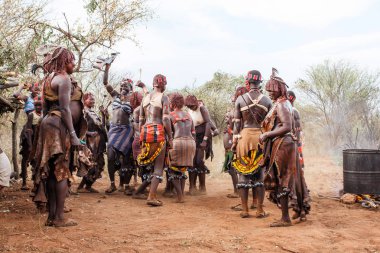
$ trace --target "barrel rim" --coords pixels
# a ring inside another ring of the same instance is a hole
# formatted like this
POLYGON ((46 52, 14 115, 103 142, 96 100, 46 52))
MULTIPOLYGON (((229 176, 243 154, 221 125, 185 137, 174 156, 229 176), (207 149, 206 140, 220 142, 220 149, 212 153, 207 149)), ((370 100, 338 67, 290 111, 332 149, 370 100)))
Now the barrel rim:
POLYGON ((342 153, 347 154, 380 154, 380 150, 374 149, 346 149, 342 151, 344 152, 342 153))

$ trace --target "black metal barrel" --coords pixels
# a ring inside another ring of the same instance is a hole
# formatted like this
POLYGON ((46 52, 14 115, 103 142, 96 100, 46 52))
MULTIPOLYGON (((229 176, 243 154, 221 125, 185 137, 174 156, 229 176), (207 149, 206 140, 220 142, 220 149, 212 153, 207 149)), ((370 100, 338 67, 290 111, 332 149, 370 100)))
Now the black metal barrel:
POLYGON ((356 194, 380 194, 380 150, 358 149, 348 149, 343 151, 343 170, 344 192, 356 194))

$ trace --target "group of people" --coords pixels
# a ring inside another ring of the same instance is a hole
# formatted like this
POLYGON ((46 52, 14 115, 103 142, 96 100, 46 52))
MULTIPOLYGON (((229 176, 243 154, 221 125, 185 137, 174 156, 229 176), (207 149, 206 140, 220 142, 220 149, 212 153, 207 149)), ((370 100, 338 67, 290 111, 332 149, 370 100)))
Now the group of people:
POLYGON ((65 201, 68 193, 89 192, 94 193, 99 192, 92 186, 102 175, 105 165, 104 153, 107 153, 107 163, 110 186, 105 192, 110 195, 118 189, 137 199, 146 199, 149 206, 161 206, 162 202, 157 198, 157 189, 166 168, 166 193, 170 194, 175 191, 179 204, 184 201, 185 182, 188 171, 190 184, 189 195, 204 194, 206 190, 206 175, 209 171, 205 164, 205 158, 212 156, 212 139, 218 132, 205 106, 193 94, 186 97, 178 93, 164 94, 167 83, 165 75, 158 74, 153 79, 153 89, 150 93, 145 84, 139 81, 136 86, 141 88, 142 92, 134 89, 132 80, 126 78, 121 81, 119 90, 114 89, 108 82, 109 72, 113 59, 103 60, 104 66, 103 82, 105 89, 111 96, 111 119, 108 113, 108 106, 100 108, 100 115, 95 110, 95 96, 91 93, 84 93, 79 85, 72 76, 75 66, 75 58, 71 51, 60 46, 45 52, 43 65, 33 67, 40 68, 44 71, 44 77, 39 84, 22 87, 13 95, 24 102, 27 121, 22 130, 20 138, 22 161, 22 190, 29 190, 27 183, 27 170, 29 163, 32 168, 33 187, 30 194, 40 211, 47 210, 49 214, 45 225, 52 226, 67 226, 76 225, 76 221, 64 219, 65 201), (71 187, 73 173, 82 178, 76 190, 71 187), (132 178, 136 181, 137 176, 141 176, 141 183, 136 190, 131 183, 132 178), (119 189, 115 183, 115 172, 119 173, 119 189), (23 95, 21 89, 27 89, 30 95, 23 95), (189 113, 183 109, 185 105, 189 108, 189 113), (199 191, 196 186, 199 177, 199 191))
POLYGON ((296 97, 293 91, 287 91, 287 86, 283 79, 277 76, 277 69, 272 69, 272 74, 264 89, 269 93, 269 98, 265 96, 261 90, 262 77, 260 72, 256 70, 249 71, 246 77, 246 86, 238 88, 233 97, 233 109, 226 114, 227 125, 224 135, 224 146, 226 153, 224 169, 230 173, 235 191, 227 197, 241 197, 241 218, 249 218, 249 209, 248 204, 249 190, 252 189, 253 201, 250 209, 256 209, 256 218, 265 218, 268 214, 264 211, 263 206, 265 191, 269 191, 269 199, 278 205, 282 211, 281 219, 271 224, 272 227, 282 227, 292 225, 288 210, 290 205, 294 211, 293 219, 299 219, 304 222, 310 210, 310 201, 309 194, 303 173, 302 147, 300 118, 299 113, 293 106, 296 97))
MULTIPOLYGON (((213 155, 211 139, 219 133, 205 105, 193 95, 184 96, 177 92, 165 94, 167 82, 165 75, 159 74, 153 77, 153 90, 149 91, 144 83, 138 81, 136 85, 141 91, 133 87, 133 81, 126 78, 121 81, 119 90, 115 89, 107 82, 113 59, 103 60, 104 70, 103 83, 106 90, 112 98, 111 105, 111 117, 108 113, 108 106, 101 106, 99 115, 95 110, 95 96, 91 93, 83 93, 80 86, 72 76, 75 66, 75 58, 71 51, 60 46, 44 53, 44 63, 40 66, 45 74, 40 84, 29 86, 31 96, 21 96, 21 89, 15 93, 15 97, 24 100, 27 122, 21 133, 22 177, 22 189, 28 190, 26 182, 28 164, 32 165, 32 177, 34 184, 31 195, 38 208, 49 212, 46 226, 76 226, 76 221, 64 218, 65 200, 69 193, 85 192, 98 193, 93 185, 102 175, 105 165, 104 153, 107 153, 107 163, 110 186, 105 192, 111 194, 119 189, 136 199, 145 199, 150 206, 160 206, 164 203, 157 197, 157 189, 166 172, 165 194, 170 194, 174 189, 179 203, 184 202, 185 180, 189 179, 189 195, 206 194, 206 174, 210 172, 204 161, 213 155), (76 191, 70 186, 73 173, 82 178, 76 191), (131 180, 136 181, 139 175, 141 183, 136 189, 131 180), (119 188, 115 182, 115 172, 119 172, 119 188)), ((291 205, 295 211, 294 217, 304 221, 310 208, 308 191, 303 175, 301 132, 299 113, 292 105, 296 94, 287 91, 287 86, 274 70, 265 87, 270 99, 263 94, 261 88, 262 77, 259 71, 253 70, 247 74, 245 87, 239 87, 233 97, 233 109, 226 114, 227 126, 224 132, 224 145, 226 152, 225 170, 229 172, 233 180, 234 193, 228 197, 241 197, 241 218, 249 217, 248 198, 250 188, 253 194, 251 209, 257 209, 256 218, 264 218, 268 214, 262 209, 266 190, 270 190, 269 197, 282 209, 282 219, 270 226, 291 226, 288 210, 291 205)))

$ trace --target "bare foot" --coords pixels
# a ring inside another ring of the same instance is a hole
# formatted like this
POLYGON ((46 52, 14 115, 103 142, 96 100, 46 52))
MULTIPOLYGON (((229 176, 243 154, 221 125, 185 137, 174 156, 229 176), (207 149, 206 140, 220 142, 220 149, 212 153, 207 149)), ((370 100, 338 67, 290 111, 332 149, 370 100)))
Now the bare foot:
POLYGON ((31 189, 27 186, 27 185, 23 185, 21 188, 22 191, 27 191, 31 189))
POLYGON ((300 222, 303 222, 307 220, 306 215, 307 214, 303 211, 302 210, 300 217, 300 222))
POLYGON ((52 221, 52 226, 57 227, 64 227, 75 226, 79 224, 75 221, 71 219, 66 219, 68 220, 56 220, 52 221))
POLYGON ((148 197, 144 194, 133 194, 132 197, 134 199, 141 199, 146 200, 147 198, 148 197))
POLYGON ((53 221, 52 220, 48 218, 45 223, 44 225, 47 226, 53 226, 53 221))
POLYGON ((290 220, 289 221, 279 220, 280 221, 276 221, 270 224, 270 227, 287 227, 292 226, 292 224, 290 220))
POLYGON ((135 190, 133 187, 129 187, 125 189, 124 194, 128 196, 132 196, 135 190))
POLYGON ((91 187, 87 187, 85 188, 86 192, 91 193, 99 193, 99 191, 91 187))
POLYGON ((106 194, 110 194, 116 191, 117 190, 115 185, 111 185, 105 192, 106 194))
POLYGON ((263 210, 259 211, 257 211, 256 214, 256 218, 261 219, 261 218, 265 218, 269 216, 269 213, 267 213, 263 210))
POLYGON ((293 220, 298 219, 300 216, 301 215, 297 212, 295 212, 292 217, 293 220))
POLYGON ((160 200, 156 199, 152 199, 154 200, 147 200, 147 205, 149 205, 155 207, 162 206, 163 204, 160 200))
POLYGON ((244 211, 243 210, 240 214, 240 217, 243 218, 249 218, 250 216, 248 212, 244 211))

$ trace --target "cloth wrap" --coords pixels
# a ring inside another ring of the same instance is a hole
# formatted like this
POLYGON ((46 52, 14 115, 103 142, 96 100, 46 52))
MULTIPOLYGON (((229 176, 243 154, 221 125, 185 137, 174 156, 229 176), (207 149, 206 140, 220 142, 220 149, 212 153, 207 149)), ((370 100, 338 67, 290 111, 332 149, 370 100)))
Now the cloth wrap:
POLYGON ((285 135, 285 136, 277 138, 273 140, 269 140, 265 147, 266 147, 266 155, 270 152, 269 159, 269 164, 267 165, 266 178, 266 186, 270 189, 276 186, 283 188, 288 188, 291 176, 295 173, 296 169, 296 150, 294 141, 290 135, 285 135))
POLYGON ((291 187, 292 185, 290 196, 290 205, 296 213, 300 213, 303 209, 308 215, 311 209, 310 204, 311 200, 309 192, 304 175, 304 164, 302 152, 302 144, 301 140, 296 142, 297 147, 296 168, 296 174, 291 181, 291 187))
POLYGON ((11 174, 11 165, 9 160, 6 154, 0 149, 0 186, 7 187, 9 187, 9 183, 11 174))
MULTIPOLYGON (((53 90, 51 85, 53 79, 58 73, 54 72, 44 77, 43 83, 42 96, 44 104, 44 117, 38 125, 35 141, 36 141, 36 149, 31 151, 35 157, 30 159, 35 165, 34 177, 33 200, 37 205, 47 203, 47 193, 46 184, 50 173, 53 173, 58 182, 65 180, 71 177, 70 164, 71 154, 71 149, 70 134, 62 119, 59 103, 59 97, 57 92, 53 90)), ((81 113, 80 121, 74 127, 79 138, 83 139, 87 130, 87 123, 81 113)), ((83 93, 76 82, 71 82, 71 101, 81 101, 83 93)))
POLYGON ((161 152, 165 143, 165 135, 164 128, 162 124, 147 124, 144 125, 140 134, 140 142, 142 142, 142 146, 141 151, 137 158, 139 165, 145 165, 152 164, 161 152))
MULTIPOLYGON (((291 180, 296 174, 296 161, 297 157, 296 150, 296 145, 290 132, 285 134, 268 140, 264 143, 265 164, 266 166, 265 179, 264 183, 267 190, 272 190, 269 199, 277 204, 279 198, 290 193, 292 186, 291 180)), ((290 103, 285 99, 280 99, 275 104, 264 120, 263 125, 264 131, 272 131, 275 127, 277 123, 277 114, 276 109, 279 103, 290 103)))
POLYGON ((77 170, 77 176, 80 177, 87 177, 87 176, 89 172, 96 164, 93 160, 93 155, 90 149, 86 146, 85 146, 79 151, 74 153, 74 166, 77 170))
POLYGON ((32 125, 31 131, 28 131, 27 126, 26 124, 25 124, 20 134, 20 149, 19 154, 23 156, 24 157, 29 158, 29 155, 31 151, 34 138, 36 129, 36 125, 32 125))
MULTIPOLYGON (((137 157, 137 161, 138 165, 143 167, 142 172, 143 180, 151 180, 152 176, 153 167, 155 160, 160 154, 161 152, 165 152, 165 133, 164 128, 162 124, 157 124, 149 123, 144 125, 141 131, 140 136, 140 141, 142 144, 141 152, 137 157)), ((161 175, 156 175, 156 177, 162 180, 162 173, 157 173, 161 175)))
POLYGON ((263 161, 263 154, 261 149, 259 145, 259 137, 261 133, 260 128, 245 128, 240 132, 241 138, 239 141, 236 148, 237 158, 233 160, 232 165, 235 168, 239 175, 238 181, 237 188, 252 188, 265 185, 263 183, 262 169, 263 161))
POLYGON ((98 116, 93 110, 89 109, 85 109, 84 111, 88 126, 88 130, 86 134, 86 145, 90 150, 92 154, 91 158, 95 163, 88 171, 85 179, 92 183, 96 181, 96 179, 101 178, 101 174, 104 169, 105 163, 104 154, 106 150, 107 134, 106 129, 102 126, 102 122, 98 116))
POLYGON ((196 150, 194 158, 193 167, 188 169, 189 172, 204 173, 209 174, 210 172, 206 165, 205 164, 205 159, 206 161, 209 157, 213 158, 212 141, 212 137, 208 138, 206 148, 201 147, 201 142, 202 144, 205 135, 206 125, 208 123, 204 123, 195 127, 196 137, 195 141, 196 143, 196 150))
POLYGON ((70 141, 70 135, 61 118, 61 111, 57 110, 52 110, 42 119, 39 129, 35 158, 36 162, 35 185, 35 195, 33 199, 34 202, 47 203, 46 188, 46 182, 49 176, 49 173, 53 172, 58 182, 68 179, 71 175, 69 167, 70 151, 71 144, 70 141))
POLYGON ((108 134, 108 147, 112 147, 117 150, 124 154, 126 156, 130 151, 132 147, 133 137, 133 129, 131 125, 117 125, 110 123, 110 128, 108 134))
POLYGON ((173 140, 173 148, 169 150, 169 167, 168 172, 169 176, 169 180, 176 179, 176 178, 181 179, 186 179, 187 177, 185 174, 188 167, 192 167, 195 154, 196 146, 194 139, 190 136, 186 136, 184 137, 178 137, 173 140))

